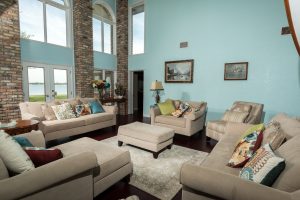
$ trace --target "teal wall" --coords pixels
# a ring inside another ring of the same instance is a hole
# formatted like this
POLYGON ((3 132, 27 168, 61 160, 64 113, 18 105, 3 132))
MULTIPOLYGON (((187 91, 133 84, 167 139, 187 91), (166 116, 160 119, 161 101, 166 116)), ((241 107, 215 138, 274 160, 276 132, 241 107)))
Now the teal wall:
MULTIPOLYGON (((73 48, 64 47, 36 41, 24 39, 21 39, 21 60, 24 62, 28 62, 48 64, 55 65, 74 66, 74 61, 73 48)), ((107 69, 116 70, 116 56, 99 52, 94 52, 94 64, 95 68, 102 69, 107 69)), ((115 8, 116 4, 115 0, 102 0, 110 6, 115 14, 115 8)))
POLYGON ((47 64, 57 65, 70 66, 74 66, 73 51, 71 48, 68 48, 56 45, 48 44, 47 43, 30 40, 25 39, 21 39, 21 59, 22 61, 47 64))
MULTIPOLYGON (((265 121, 269 120, 273 115, 279 112, 285 112, 292 115, 300 115, 300 61, 290 35, 280 36, 281 28, 288 25, 283 1, 265 0, 229 0, 225 1, 217 0, 145 0, 146 23, 145 46, 145 54, 129 57, 129 70, 144 70, 145 82, 144 115, 149 115, 149 106, 155 102, 149 89, 150 83, 155 80, 160 80, 164 82, 164 62, 170 60, 195 59, 194 84, 169 84, 163 83, 165 90, 164 98, 182 99, 208 102, 208 119, 219 119, 224 111, 236 100, 242 100, 263 103, 265 107, 265 121), (248 81, 224 81, 224 63, 245 61, 249 62, 248 81), (178 44, 184 41, 190 42, 188 48, 180 49, 178 44)), ((129 4, 137 1, 130 0, 129 4)))

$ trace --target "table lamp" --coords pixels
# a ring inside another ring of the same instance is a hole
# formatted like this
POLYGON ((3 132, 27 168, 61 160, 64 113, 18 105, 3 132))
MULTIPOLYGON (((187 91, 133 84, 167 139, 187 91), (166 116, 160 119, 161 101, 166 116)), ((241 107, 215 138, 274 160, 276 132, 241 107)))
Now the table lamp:
POLYGON ((157 81, 152 82, 151 86, 150 91, 153 91, 154 92, 156 104, 160 102, 160 91, 164 90, 163 85, 162 87, 162 82, 155 80, 157 81))

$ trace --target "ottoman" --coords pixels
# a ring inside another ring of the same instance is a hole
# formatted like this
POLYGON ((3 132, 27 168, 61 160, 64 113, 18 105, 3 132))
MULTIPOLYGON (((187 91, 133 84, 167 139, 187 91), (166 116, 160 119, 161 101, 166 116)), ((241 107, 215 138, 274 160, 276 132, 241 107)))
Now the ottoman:
POLYGON ((151 125, 139 122, 136 122, 122 126, 119 127, 118 132, 118 144, 120 147, 124 143, 139 147, 150 151, 153 153, 153 157, 156 159, 160 153, 166 149, 166 148, 171 149, 172 143, 173 145, 174 130, 166 127, 162 127, 154 125, 151 125))

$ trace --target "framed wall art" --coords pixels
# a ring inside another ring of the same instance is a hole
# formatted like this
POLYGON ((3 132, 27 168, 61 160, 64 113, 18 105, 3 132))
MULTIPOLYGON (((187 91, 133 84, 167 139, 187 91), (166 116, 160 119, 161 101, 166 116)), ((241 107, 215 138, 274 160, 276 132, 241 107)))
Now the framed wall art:
POLYGON ((247 80, 248 76, 248 62, 239 62, 237 63, 225 63, 224 72, 224 80, 247 80))
POLYGON ((168 83, 193 83, 193 76, 194 60, 190 59, 192 60, 185 60, 173 61, 169 61, 165 62, 165 82, 168 83))

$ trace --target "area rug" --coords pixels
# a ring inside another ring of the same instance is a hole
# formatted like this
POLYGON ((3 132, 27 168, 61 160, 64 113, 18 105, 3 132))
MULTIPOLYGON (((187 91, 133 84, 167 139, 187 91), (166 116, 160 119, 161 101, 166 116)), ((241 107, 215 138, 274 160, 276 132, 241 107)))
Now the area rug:
MULTIPOLYGON (((167 200, 171 200, 178 192, 183 186, 179 183, 179 176, 181 167, 183 163, 187 161, 192 163, 196 165, 200 165, 206 157, 208 153, 195 150, 175 145, 173 145, 171 150, 165 150, 164 152, 160 153, 158 159, 153 159, 152 153, 143 150, 129 145, 124 145, 119 148, 123 148, 129 150, 133 164, 133 174, 131 178, 130 184, 160 199, 167 200)), ((111 145, 117 146, 117 137, 113 137, 102 141, 111 145)))

